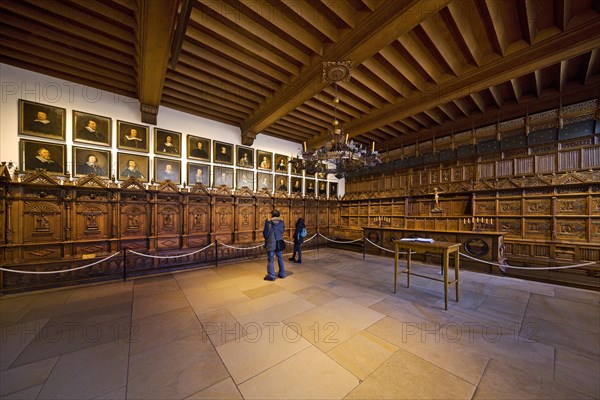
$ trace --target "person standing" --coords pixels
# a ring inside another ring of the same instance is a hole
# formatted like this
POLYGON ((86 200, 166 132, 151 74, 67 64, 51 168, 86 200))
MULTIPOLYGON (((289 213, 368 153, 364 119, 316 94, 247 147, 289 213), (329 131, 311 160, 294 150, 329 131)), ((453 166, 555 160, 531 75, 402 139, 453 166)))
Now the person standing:
POLYGON ((295 230, 293 238, 294 245, 293 254, 289 260, 298 263, 302 263, 302 257, 301 246, 304 240, 304 236, 302 236, 303 231, 305 228, 305 223, 303 218, 298 218, 295 226, 295 230), (296 254, 298 254, 298 258, 296 260, 296 254))
POLYGON ((283 237, 285 226, 283 219, 281 218, 278 210, 273 210, 271 213, 271 218, 266 220, 264 225, 263 234, 265 241, 265 248, 267 252, 267 274, 264 278, 264 280, 273 281, 275 280, 274 263, 274 257, 277 256, 279 269, 278 274, 279 278, 284 278, 286 277, 282 253, 282 249, 278 246, 279 241, 283 241, 283 237))

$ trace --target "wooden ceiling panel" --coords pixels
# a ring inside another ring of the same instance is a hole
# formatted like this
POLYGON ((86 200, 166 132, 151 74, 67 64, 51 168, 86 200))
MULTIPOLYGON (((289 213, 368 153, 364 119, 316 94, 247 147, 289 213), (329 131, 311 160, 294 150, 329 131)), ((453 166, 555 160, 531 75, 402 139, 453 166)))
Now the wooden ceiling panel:
POLYGON ((162 83, 148 82, 141 60, 148 64, 146 34, 140 23, 156 22, 160 15, 149 15, 144 0, 65 0, 49 8, 45 0, 5 0, 0 3, 1 62, 141 99, 146 98, 139 88, 154 88, 156 110, 160 105, 239 127, 242 141, 249 146, 258 134, 315 145, 327 139, 334 113, 334 86, 322 80, 322 62, 350 61, 354 64, 350 81, 337 83, 337 118, 351 138, 369 146, 372 140, 389 150, 431 138, 497 121, 499 116, 519 115, 543 106, 555 107, 561 99, 597 98, 600 75, 600 7, 595 0, 405 0, 191 0, 191 18, 182 22, 185 0, 163 0, 165 9, 177 9, 182 14, 162 25, 161 31, 174 33, 170 53, 158 55, 161 63, 170 60, 164 71, 150 70, 164 77, 162 83))

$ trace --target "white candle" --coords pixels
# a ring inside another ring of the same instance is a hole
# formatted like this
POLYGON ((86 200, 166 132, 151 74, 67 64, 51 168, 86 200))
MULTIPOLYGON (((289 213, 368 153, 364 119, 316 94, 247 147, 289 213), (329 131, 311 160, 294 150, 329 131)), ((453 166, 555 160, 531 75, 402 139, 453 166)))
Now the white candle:
POLYGON ((304 150, 306 153, 307 149, 306 141, 303 142, 304 146, 304 150))
POLYGON ((372 146, 372 150, 374 153, 375 149, 375 143, 373 140, 372 146))

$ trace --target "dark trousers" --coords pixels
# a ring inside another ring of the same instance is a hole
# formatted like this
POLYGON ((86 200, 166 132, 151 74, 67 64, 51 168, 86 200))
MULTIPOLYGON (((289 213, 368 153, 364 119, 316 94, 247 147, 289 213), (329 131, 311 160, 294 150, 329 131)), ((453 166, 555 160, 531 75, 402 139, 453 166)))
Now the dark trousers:
POLYGON ((292 258, 295 259, 296 259, 296 254, 298 254, 297 262, 298 261, 302 261, 301 243, 296 244, 296 242, 294 245, 292 258))

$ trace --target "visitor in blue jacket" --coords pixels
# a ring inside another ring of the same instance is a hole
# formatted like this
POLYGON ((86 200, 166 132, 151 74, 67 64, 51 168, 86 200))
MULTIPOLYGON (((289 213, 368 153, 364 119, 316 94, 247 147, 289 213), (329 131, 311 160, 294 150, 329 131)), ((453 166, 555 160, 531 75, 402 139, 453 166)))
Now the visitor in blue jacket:
POLYGON ((292 257, 288 260, 298 263, 302 263, 302 257, 301 246, 304 240, 304 236, 302 234, 304 230, 305 234, 305 223, 303 218, 298 218, 295 227, 295 231, 293 236, 294 248, 292 257), (296 260, 296 254, 298 254, 298 258, 296 260))
POLYGON ((278 210, 273 210, 271 213, 271 218, 266 220, 264 225, 263 234, 265 241, 265 248, 267 252, 267 274, 263 279, 270 281, 275 281, 274 264, 274 256, 277 256, 279 269, 278 274, 279 278, 285 278, 286 274, 285 273, 284 262, 282 254, 283 249, 281 245, 284 244, 283 237, 285 226, 283 219, 281 218, 278 210))

